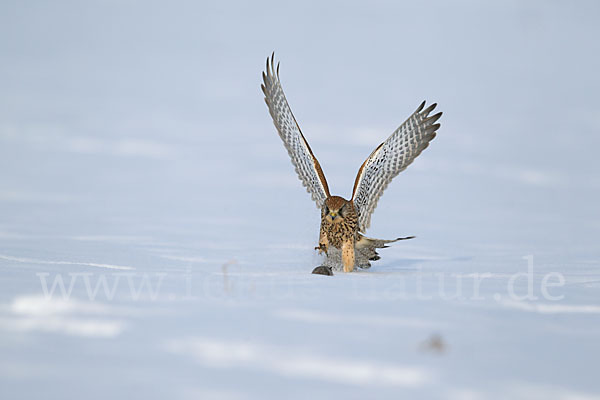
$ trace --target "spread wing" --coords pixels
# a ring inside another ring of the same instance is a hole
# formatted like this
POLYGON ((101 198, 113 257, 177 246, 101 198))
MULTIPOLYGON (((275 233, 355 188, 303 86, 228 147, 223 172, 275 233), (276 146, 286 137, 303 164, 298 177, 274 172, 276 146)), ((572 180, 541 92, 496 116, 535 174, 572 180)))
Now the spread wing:
POLYGON ((260 85, 275 126, 286 148, 297 173, 300 179, 320 209, 329 194, 327 182, 319 163, 302 133, 288 104, 279 79, 279 64, 274 69, 274 54, 266 63, 266 71, 262 75, 264 84, 260 85))
POLYGON ((410 165, 417 156, 428 146, 430 141, 436 136, 436 132, 440 125, 435 123, 441 116, 441 112, 429 117, 430 113, 435 109, 436 103, 424 109, 425 103, 424 101, 413 114, 386 140, 375 149, 359 169, 355 182, 352 199, 359 215, 359 231, 364 232, 370 225, 370 219, 380 197, 391 180, 410 165))

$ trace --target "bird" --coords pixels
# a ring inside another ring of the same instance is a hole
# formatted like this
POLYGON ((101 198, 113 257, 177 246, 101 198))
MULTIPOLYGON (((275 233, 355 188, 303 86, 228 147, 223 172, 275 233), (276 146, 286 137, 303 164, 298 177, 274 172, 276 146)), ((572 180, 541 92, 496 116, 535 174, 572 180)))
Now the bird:
MULTIPOLYGON (((314 248, 321 254, 325 254, 325 265, 317 268, 341 270, 351 272, 358 268, 365 269, 371 266, 370 262, 380 259, 376 249, 388 247, 390 243, 414 238, 414 236, 402 237, 390 240, 367 238, 364 234, 370 226, 371 217, 383 192, 394 177, 407 168, 435 137, 440 126, 438 122, 443 112, 430 115, 436 107, 436 103, 426 106, 426 100, 383 142, 371 153, 359 168, 354 184, 351 198, 348 200, 330 193, 327 181, 319 163, 301 130, 286 99, 279 77, 279 62, 275 65, 274 51, 266 61, 266 69, 262 74, 261 88, 270 114, 277 131, 287 150, 298 176, 321 212, 321 221, 318 246, 314 248)), ((324 274, 331 275, 330 271, 324 274)))

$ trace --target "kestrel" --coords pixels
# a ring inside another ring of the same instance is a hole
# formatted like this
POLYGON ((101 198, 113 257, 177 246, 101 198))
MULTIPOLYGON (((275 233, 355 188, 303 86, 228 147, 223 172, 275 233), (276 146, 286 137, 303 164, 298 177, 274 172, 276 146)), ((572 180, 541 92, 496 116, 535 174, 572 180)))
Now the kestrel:
POLYGON ((356 267, 369 269, 371 261, 380 259, 375 249, 387 247, 386 244, 400 240, 413 238, 409 237, 386 240, 367 238, 363 234, 370 225, 370 219, 380 197, 391 180, 410 165, 435 136, 440 124, 435 122, 441 117, 442 112, 429 116, 437 104, 433 104, 425 108, 425 102, 381 144, 375 149, 361 166, 356 177, 351 199, 347 200, 330 194, 326 179, 319 163, 299 127, 284 94, 279 78, 279 63, 274 67, 274 54, 266 61, 266 71, 262 75, 263 79, 262 90, 275 126, 290 156, 291 160, 300 179, 321 211, 321 222, 319 244, 315 249, 326 254, 325 266, 334 269, 341 269, 345 272, 353 271, 356 267))

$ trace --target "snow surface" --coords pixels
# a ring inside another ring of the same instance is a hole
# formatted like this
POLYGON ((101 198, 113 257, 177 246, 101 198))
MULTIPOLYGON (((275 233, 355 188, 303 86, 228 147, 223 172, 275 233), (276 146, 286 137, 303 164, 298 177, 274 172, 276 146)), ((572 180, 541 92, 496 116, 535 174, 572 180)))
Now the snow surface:
POLYGON ((600 322, 600 165, 597 154, 600 143, 600 47, 597 2, 392 2, 346 3, 221 2, 21 1, 0 2, 0 398, 293 399, 317 398, 502 399, 600 399, 598 373, 600 322), (309 274, 321 261, 314 251, 318 236, 319 213, 298 180, 269 118, 259 87, 265 57, 275 50, 281 62, 281 77, 290 103, 329 180, 333 193, 348 197, 358 165, 425 99, 438 102, 444 114, 440 134, 420 158, 387 189, 374 215, 368 235, 383 238, 416 235, 416 239, 394 244, 370 270, 328 277, 309 274))

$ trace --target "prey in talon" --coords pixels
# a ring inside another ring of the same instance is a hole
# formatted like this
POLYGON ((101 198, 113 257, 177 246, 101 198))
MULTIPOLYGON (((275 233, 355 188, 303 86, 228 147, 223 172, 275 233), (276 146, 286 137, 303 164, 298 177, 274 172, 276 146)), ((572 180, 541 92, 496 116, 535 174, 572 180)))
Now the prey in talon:
POLYGON ((283 92, 279 77, 279 64, 275 67, 273 54, 267 61, 261 87, 274 124, 286 148, 297 173, 300 179, 321 211, 321 223, 318 247, 314 249, 325 255, 324 265, 316 268, 313 272, 330 275, 331 270, 353 271, 357 268, 370 268, 370 262, 380 259, 376 249, 388 247, 389 243, 414 238, 414 236, 403 237, 390 240, 367 238, 364 234, 369 227, 371 216, 381 195, 392 179, 409 166, 436 135, 440 125, 437 121, 442 116, 441 112, 431 115, 436 106, 435 103, 426 107, 425 101, 382 143, 374 150, 360 167, 355 180, 351 198, 347 200, 339 196, 331 195, 324 174, 318 161, 300 129, 283 92))

